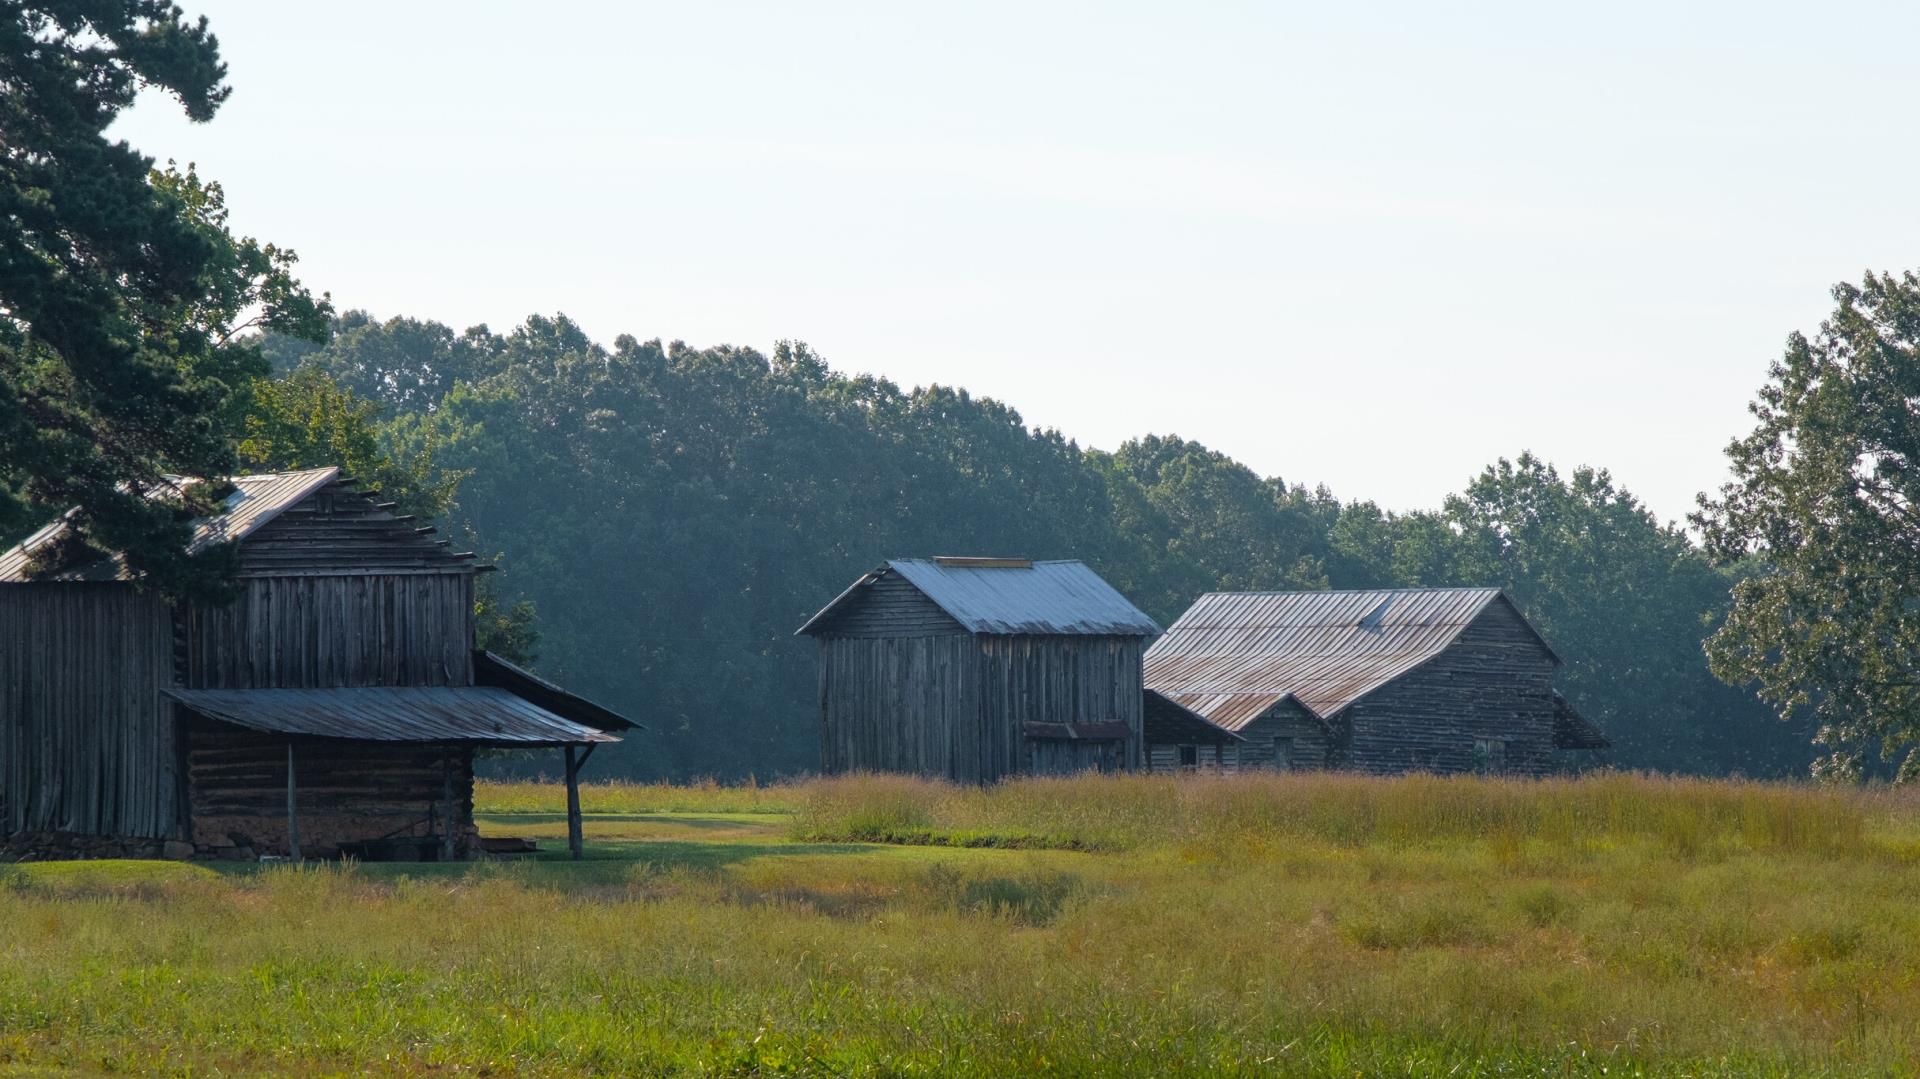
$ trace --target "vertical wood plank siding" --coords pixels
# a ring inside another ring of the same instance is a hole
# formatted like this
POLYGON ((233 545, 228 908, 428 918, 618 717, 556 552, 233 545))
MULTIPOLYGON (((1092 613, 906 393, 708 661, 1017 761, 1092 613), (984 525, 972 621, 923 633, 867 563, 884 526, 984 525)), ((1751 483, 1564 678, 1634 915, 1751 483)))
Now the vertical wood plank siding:
POLYGON ((174 835, 177 815, 175 737, 171 710, 159 693, 171 683, 173 662, 171 622, 166 604, 121 583, 0 584, 0 840, 13 833, 60 832, 162 839, 174 835))
POLYGON ((983 782, 1015 774, 1062 774, 1093 768, 1138 769, 1142 764, 1142 702, 1141 661, 1145 640, 1139 637, 1014 635, 976 637, 984 662, 984 753, 981 768, 983 782), (1097 743, 1044 744, 1054 740, 1026 738, 1026 724, 1087 724, 1124 722, 1131 734, 1119 750, 1097 743))
POLYGON ((820 637, 822 684, 824 770, 831 773, 861 770, 906 772, 979 782, 980 739, 979 652, 971 635, 894 637, 820 637))
POLYGON ((226 607, 195 606, 187 611, 185 688, 319 688, 365 686, 436 686, 472 684, 472 577, 466 573, 258 577, 244 580, 241 598, 226 607))
POLYGON ((1545 649, 1508 605, 1496 603, 1462 633, 1450 648, 1422 666, 1348 708, 1351 767, 1372 773, 1397 773, 1411 771, 1462 772, 1476 769, 1475 741, 1492 738, 1505 743, 1505 772, 1538 776, 1553 770, 1553 661, 1545 649))
POLYGON ((821 636, 820 643, 823 770, 832 773, 860 770, 909 772, 981 784, 1015 774, 1051 774, 1095 768, 1131 769, 1141 767, 1141 637, 1007 636, 949 634, 940 636, 821 636), (1027 723, 1076 724, 1125 722, 1134 735, 1121 744, 1026 738, 1027 723))

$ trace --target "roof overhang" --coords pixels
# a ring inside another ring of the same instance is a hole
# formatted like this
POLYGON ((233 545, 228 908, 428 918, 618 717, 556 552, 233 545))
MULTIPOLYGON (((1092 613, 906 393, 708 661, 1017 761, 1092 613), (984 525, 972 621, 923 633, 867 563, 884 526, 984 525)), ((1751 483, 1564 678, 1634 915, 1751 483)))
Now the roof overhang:
POLYGON ((504 689, 572 722, 602 731, 647 729, 642 725, 601 705, 572 693, 492 652, 477 649, 473 654, 476 685, 504 689))
POLYGON ((817 612, 795 631, 795 636, 810 635, 825 622, 848 600, 860 590, 878 580, 889 571, 889 567, 883 565, 857 579, 832 600, 817 612))
POLYGON ((618 742, 620 738, 569 720, 498 686, 468 687, 359 687, 312 689, 266 689, 164 690, 165 695, 209 719, 260 732, 299 737, 402 743, 457 743, 521 748, 618 742))

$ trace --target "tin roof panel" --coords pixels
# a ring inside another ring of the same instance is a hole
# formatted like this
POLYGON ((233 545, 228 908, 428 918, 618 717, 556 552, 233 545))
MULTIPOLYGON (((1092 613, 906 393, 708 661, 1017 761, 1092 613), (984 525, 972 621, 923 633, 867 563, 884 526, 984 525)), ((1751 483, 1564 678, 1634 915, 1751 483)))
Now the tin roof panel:
POLYGON ((309 737, 398 742, 465 742, 525 746, 618 742, 619 738, 566 719, 498 687, 354 687, 350 688, 291 689, 166 690, 166 695, 210 718, 259 731, 309 737))

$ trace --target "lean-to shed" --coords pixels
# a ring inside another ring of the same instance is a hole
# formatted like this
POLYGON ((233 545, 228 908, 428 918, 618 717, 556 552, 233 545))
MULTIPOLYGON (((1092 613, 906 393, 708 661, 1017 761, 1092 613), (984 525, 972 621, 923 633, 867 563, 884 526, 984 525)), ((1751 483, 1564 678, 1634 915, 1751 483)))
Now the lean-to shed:
POLYGON ((170 603, 140 585, 116 559, 36 574, 34 554, 63 536, 58 520, 0 556, 0 842, 12 854, 169 852, 178 856, 327 855, 462 857, 473 845, 472 760, 477 748, 562 747, 572 788, 585 755, 632 723, 474 647, 473 578, 482 568, 330 468, 237 477, 220 513, 193 524, 191 551, 224 541, 238 544, 238 597, 228 604, 170 603))
POLYGON ((1604 748, 1606 737, 1577 715, 1552 687, 1559 657, 1513 603, 1497 589, 1438 588, 1342 592, 1216 593, 1203 596, 1145 653, 1146 686, 1244 738, 1236 753, 1241 767, 1348 768, 1375 773, 1484 771, 1539 775, 1556 768, 1556 750, 1604 748))
POLYGON ((1146 688, 1143 701, 1144 761, 1149 771, 1224 770, 1239 764, 1239 750, 1246 740, 1152 688, 1146 688))
POLYGON ((1142 764, 1142 652, 1157 625, 1081 561, 943 557, 893 560, 862 576, 797 631, 818 641, 822 768, 829 773, 864 770, 914 773, 978 784, 1013 775, 1136 769, 1142 764))

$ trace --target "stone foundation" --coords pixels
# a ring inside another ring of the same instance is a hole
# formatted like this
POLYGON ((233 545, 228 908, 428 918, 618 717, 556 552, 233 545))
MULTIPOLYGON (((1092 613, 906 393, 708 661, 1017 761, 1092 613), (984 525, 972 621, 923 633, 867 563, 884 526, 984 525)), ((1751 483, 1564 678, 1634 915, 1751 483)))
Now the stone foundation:
POLYGON ((0 843, 0 862, 41 861, 118 858, 151 859, 166 857, 179 858, 192 857, 191 845, 158 839, 85 835, 61 832, 16 832, 0 843))
MULTIPOLYGON (((102 859, 142 859, 256 861, 262 856, 287 857, 288 851, 285 820, 237 817, 195 822, 195 842, 128 837, 94 836, 60 832, 18 832, 0 839, 0 863, 102 859)), ((312 820, 301 818, 302 856, 309 859, 339 858, 341 844, 389 838, 433 838, 425 825, 397 828, 392 821, 346 816, 317 816, 312 820)), ((456 836, 456 859, 470 858, 479 850, 478 829, 470 824, 456 836)))

